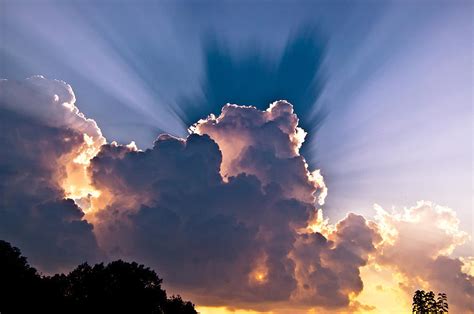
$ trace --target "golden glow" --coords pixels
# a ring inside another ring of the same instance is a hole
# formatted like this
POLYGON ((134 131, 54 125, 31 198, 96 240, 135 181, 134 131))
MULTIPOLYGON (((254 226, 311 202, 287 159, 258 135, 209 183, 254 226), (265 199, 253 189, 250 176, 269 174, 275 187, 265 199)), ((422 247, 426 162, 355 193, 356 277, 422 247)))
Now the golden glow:
POLYGON ((268 273, 268 269, 267 271, 266 267, 260 267, 250 273, 249 280, 251 284, 262 284, 266 282, 267 282, 268 278, 267 279, 268 273))
POLYGON ((263 284, 267 282, 268 278, 268 268, 266 265, 267 260, 267 256, 268 255, 264 254, 262 256, 258 258, 256 262, 253 270, 249 275, 249 280, 250 284, 257 285, 263 284))
MULTIPOLYGON (((70 153, 63 156, 59 162, 64 165, 65 171, 57 175, 61 187, 64 191, 64 197, 67 198, 73 199, 82 210, 86 214, 94 211, 98 208, 92 206, 97 202, 93 201, 101 196, 102 192, 93 187, 89 176, 88 169, 91 160, 96 156, 99 151, 101 146, 105 143, 105 139, 102 137, 95 139, 87 134, 83 134, 83 142, 70 153)), ((65 138, 64 141, 70 141, 70 138, 65 138)))
POLYGON ((257 272, 254 277, 254 279, 258 282, 263 283, 265 281, 266 275, 265 273, 261 272, 257 272))
POLYGON ((470 256, 471 257, 460 258, 464 265, 462 266, 462 270, 463 272, 472 276, 474 276, 474 257, 470 256))
POLYGON ((400 287, 404 284, 405 280, 404 276, 388 268, 380 266, 376 264, 372 264, 361 268, 361 277, 364 283, 364 289, 357 297, 351 298, 355 301, 357 301, 365 305, 369 305, 375 307, 375 309, 369 313, 411 313, 411 296, 404 292, 400 287))
POLYGON ((200 306, 196 307, 197 312, 201 314, 272 314, 276 312, 260 312, 249 310, 232 309, 232 310, 225 307, 198 307, 200 306))
POLYGON ((330 225, 328 221, 328 219, 324 219, 323 214, 321 209, 317 210, 316 209, 312 216, 308 222, 308 226, 304 229, 299 232, 306 233, 316 233, 316 232, 320 233, 326 237, 328 237, 334 230, 334 226, 330 225))

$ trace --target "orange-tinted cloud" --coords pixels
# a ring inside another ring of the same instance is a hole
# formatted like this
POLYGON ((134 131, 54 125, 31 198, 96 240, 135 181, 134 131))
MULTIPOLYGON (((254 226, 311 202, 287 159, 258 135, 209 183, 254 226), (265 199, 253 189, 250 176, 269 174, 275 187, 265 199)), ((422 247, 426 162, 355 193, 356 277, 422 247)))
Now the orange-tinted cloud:
POLYGON ((402 288, 408 294, 412 294, 415 289, 422 288, 446 293, 449 297, 450 309, 456 313, 474 313, 474 277, 468 272, 462 259, 450 256, 454 249, 469 239, 467 233, 459 230, 459 221, 452 209, 431 203, 421 201, 416 206, 389 213, 377 206, 378 213, 376 220, 385 240, 378 249, 377 263, 382 267, 386 267, 395 271, 401 275, 399 282, 402 288))
POLYGON ((379 208, 373 221, 349 212, 340 222, 331 223, 325 218, 321 209, 328 191, 319 170, 311 170, 300 151, 305 135, 291 104, 279 100, 263 111, 249 106, 226 105, 219 116, 210 116, 193 125, 186 139, 161 134, 152 148, 142 151, 132 144, 107 143, 96 123, 83 115, 75 105, 75 97, 71 87, 64 82, 34 77, 23 81, 0 81, 0 146, 7 148, 0 152, 0 237, 20 246, 35 265, 46 271, 63 270, 85 260, 116 258, 132 259, 153 266, 170 286, 210 311, 226 311, 225 307, 279 313, 351 313, 408 311, 412 292, 420 288, 446 292, 452 309, 468 314, 474 297, 471 257, 457 258, 452 256, 453 249, 467 240, 467 234, 459 230, 459 223, 453 210, 423 201, 414 207, 389 213, 379 208))

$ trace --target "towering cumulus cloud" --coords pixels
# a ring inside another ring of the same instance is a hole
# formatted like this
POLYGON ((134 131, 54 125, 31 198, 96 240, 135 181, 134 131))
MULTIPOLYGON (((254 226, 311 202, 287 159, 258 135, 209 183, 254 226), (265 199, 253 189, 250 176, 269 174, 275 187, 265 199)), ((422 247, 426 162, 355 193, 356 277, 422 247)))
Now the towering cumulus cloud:
POLYGON ((1 142, 3 149, 0 156, 0 237, 20 246, 36 265, 45 270, 65 269, 83 260, 114 258, 132 259, 154 267, 171 287, 182 291, 200 305, 215 306, 219 305, 262 310, 290 309, 288 313, 306 313, 310 308, 322 313, 384 310, 376 301, 383 288, 372 289, 375 282, 390 285, 408 304, 414 289, 425 288, 448 292, 451 308, 460 313, 472 313, 474 281, 462 259, 450 257, 454 248, 467 240, 467 235, 459 230, 457 218, 452 210, 426 202, 402 211, 389 213, 379 207, 372 221, 350 212, 339 222, 331 224, 323 216, 322 209, 327 190, 319 170, 311 171, 300 151, 306 134, 298 125, 298 118, 287 101, 276 101, 263 111, 250 106, 225 105, 219 116, 211 115, 189 127, 190 135, 184 139, 161 134, 151 148, 143 151, 134 146, 106 142, 95 122, 84 117, 74 105, 75 99, 71 87, 63 82, 34 77, 22 82, 0 81, 1 142), (425 244, 415 241, 424 236, 425 244))
POLYGON ((350 215, 339 223, 327 237, 308 228, 308 222, 317 215, 317 203, 322 204, 326 190, 318 171, 311 173, 304 158, 298 154, 306 133, 297 127, 298 121, 291 105, 283 100, 274 103, 265 112, 252 107, 225 105, 219 117, 210 116, 194 125, 187 140, 160 135, 153 148, 143 152, 113 144, 104 146, 99 154, 91 161, 91 172, 94 185, 100 190, 114 196, 112 202, 96 214, 96 230, 102 245, 111 253, 138 258, 157 267, 171 284, 187 288, 197 302, 254 306, 284 301, 302 305, 335 308, 350 305, 349 295, 363 290, 358 268, 365 264, 379 237, 362 216, 350 215))
POLYGON ((71 87, 63 82, 50 80, 37 76, 20 82, 4 80, 0 81, 0 144, 2 148, 0 152, 0 238, 8 240, 22 248, 35 264, 48 271, 72 266, 84 260, 95 259, 97 252, 97 247, 91 224, 82 219, 84 214, 72 199, 66 198, 76 193, 74 186, 67 192, 67 187, 77 182, 77 186, 86 185, 87 175, 85 163, 94 155, 104 140, 94 121, 85 119, 74 105, 75 99, 71 87))

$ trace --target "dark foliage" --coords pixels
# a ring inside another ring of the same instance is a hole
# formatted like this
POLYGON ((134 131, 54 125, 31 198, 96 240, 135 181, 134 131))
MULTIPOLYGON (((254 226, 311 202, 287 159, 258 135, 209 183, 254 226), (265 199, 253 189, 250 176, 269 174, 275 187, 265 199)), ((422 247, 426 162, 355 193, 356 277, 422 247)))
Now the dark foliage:
POLYGON ((29 266, 25 257, 21 256, 19 248, 11 247, 8 242, 0 241, 0 313, 26 313, 29 307, 33 303, 38 303, 40 299, 37 293, 41 291, 41 281, 35 269, 29 266))
POLYGON ((438 311, 441 313, 448 313, 448 308, 447 297, 446 293, 438 293, 437 304, 438 311))
POLYGON ((8 243, 0 240, 0 310, 1 314, 22 313, 139 313, 174 314, 196 314, 194 306, 191 302, 183 301, 180 296, 174 296, 167 298, 166 291, 161 288, 162 281, 153 270, 134 262, 130 263, 119 260, 105 265, 101 263, 91 266, 86 263, 80 265, 68 274, 58 274, 50 277, 40 276, 36 270, 28 265, 27 259, 21 255, 20 249, 13 247, 8 243))
POLYGON ((417 290, 413 297, 413 304, 412 313, 421 314, 439 314, 448 313, 448 309, 447 296, 445 293, 439 293, 436 301, 435 296, 433 291, 426 292, 423 290, 417 290))

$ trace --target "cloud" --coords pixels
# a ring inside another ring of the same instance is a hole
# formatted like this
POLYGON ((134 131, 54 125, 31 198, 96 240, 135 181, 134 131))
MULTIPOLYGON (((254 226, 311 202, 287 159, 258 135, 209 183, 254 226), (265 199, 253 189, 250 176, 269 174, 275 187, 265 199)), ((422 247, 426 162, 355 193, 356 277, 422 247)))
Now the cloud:
POLYGON ((343 308, 351 305, 350 295, 356 295, 362 291, 363 287, 359 269, 367 264, 369 255, 375 252, 375 246, 381 239, 376 229, 367 222, 364 217, 349 213, 345 218, 336 224, 333 230, 325 236, 318 232, 304 234, 298 238, 292 253, 297 263, 296 274, 299 286, 294 295, 295 299, 311 307, 315 306, 329 308, 343 308))
POLYGON ((226 105, 218 117, 210 116, 194 125, 188 138, 184 139, 163 135, 157 139, 152 149, 141 151, 115 144, 104 145, 99 153, 91 162, 90 170, 94 186, 112 196, 113 200, 96 213, 94 220, 97 234, 102 247, 112 254, 138 259, 158 268, 169 284, 192 293, 194 301, 204 304, 221 305, 232 304, 251 307, 259 307, 278 302, 291 302, 296 306, 337 308, 349 305, 349 295, 360 292, 362 285, 358 269, 365 264, 377 238, 376 233, 361 216, 351 215, 339 223, 327 238, 320 233, 309 233, 308 222, 316 213, 318 202, 323 204, 326 188, 318 171, 311 173, 305 160, 299 153, 305 132, 298 128, 298 120, 291 105, 285 101, 277 101, 264 112, 252 107, 226 105))
POLYGON ((75 105, 76 98, 71 86, 62 81, 45 79, 43 76, 34 76, 23 81, 7 80, 6 79, 0 80, 1 87, 0 92, 2 107, 22 114, 30 117, 50 127, 65 128, 70 128, 87 135, 102 143, 104 142, 101 132, 94 120, 86 118, 75 105))
POLYGON ((380 207, 376 207, 378 213, 376 219, 384 240, 378 250, 377 263, 383 266, 393 268, 405 278, 400 282, 409 295, 421 287, 438 292, 446 292, 449 298, 450 310, 457 313, 473 313, 472 305, 474 301, 474 277, 463 270, 465 264, 461 258, 450 257, 455 248, 469 240, 468 234, 459 229, 459 221, 452 209, 421 200, 416 206, 388 213, 380 207))
MULTIPOLYGON (((61 178, 56 178, 67 196, 78 200, 90 197, 90 193, 95 193, 89 183, 87 172, 87 167, 91 158, 96 155, 100 148, 106 141, 95 121, 84 116, 75 105, 76 98, 70 85, 58 80, 49 80, 41 76, 34 76, 23 81, 5 80, 0 80, 0 97, 1 107, 14 112, 45 127, 55 128, 59 130, 71 130, 81 138, 70 146, 70 150, 58 157, 65 168, 61 178)), ((65 136, 65 141, 71 140, 65 136)))
POLYGON ((97 257, 97 247, 91 224, 83 219, 83 213, 71 199, 65 199, 66 193, 63 187, 72 168, 68 165, 82 154, 86 154, 91 145, 86 139, 86 134, 93 141, 98 140, 101 135, 93 121, 85 119, 73 105, 75 96, 69 86, 61 82, 47 80, 41 77, 34 77, 27 80, 18 82, 5 80, 0 80, 0 145, 2 149, 0 155, 0 238, 10 241, 21 248, 31 259, 34 264, 46 271, 68 268, 86 259, 90 260, 97 257))
POLYGON ((285 101, 279 101, 272 104, 267 110, 261 111, 253 107, 247 106, 225 105, 219 117, 211 115, 206 119, 201 120, 191 127, 191 131, 200 134, 207 134, 218 144, 223 156, 221 168, 221 173, 224 178, 242 173, 255 175, 265 184, 273 182, 284 188, 282 192, 289 198, 293 197, 309 203, 314 203, 314 192, 320 192, 320 203, 323 203, 326 192, 324 182, 317 171, 309 174, 307 162, 299 152, 307 133, 298 126, 298 119, 291 104, 285 101))
POLYGON ((174 289, 178 289, 201 305, 267 310, 282 309, 281 313, 315 311, 319 313, 379 311, 382 305, 374 301, 380 296, 397 300, 402 296, 406 302, 396 302, 404 310, 409 309, 412 291, 421 288, 447 292, 451 309, 468 314, 474 297, 471 257, 457 258, 452 256, 455 248, 469 239, 460 229, 454 210, 424 201, 411 208, 388 212, 379 207, 373 221, 350 212, 339 222, 331 223, 324 217, 322 209, 328 191, 319 170, 312 170, 300 152, 306 133, 302 128, 291 104, 284 100, 276 101, 263 110, 251 106, 225 105, 218 116, 212 114, 190 126, 188 138, 178 138, 162 133, 151 148, 141 152, 134 144, 107 143, 96 123, 83 115, 75 105, 75 95, 67 83, 38 76, 22 81, 0 80, 0 144, 3 148, 0 153, 0 237, 22 248, 35 266, 45 271, 64 270, 86 260, 122 258, 135 260, 154 267, 174 289))

